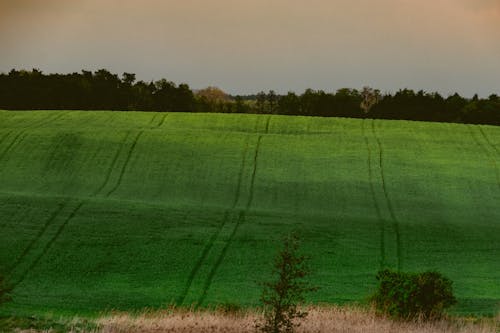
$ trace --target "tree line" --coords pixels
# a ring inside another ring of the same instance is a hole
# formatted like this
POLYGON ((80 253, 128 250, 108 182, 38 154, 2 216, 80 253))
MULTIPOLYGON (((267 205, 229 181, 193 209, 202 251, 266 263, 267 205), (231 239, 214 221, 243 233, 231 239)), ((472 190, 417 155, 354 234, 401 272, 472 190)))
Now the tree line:
POLYGON ((402 89, 394 93, 381 94, 378 90, 367 88, 360 90, 344 88, 333 92, 308 89, 301 94, 291 92, 280 95, 272 91, 249 95, 232 96, 215 87, 194 91, 186 84, 176 84, 165 79, 148 82, 136 80, 136 75, 132 73, 124 73, 121 77, 103 68, 94 72, 83 70, 79 73, 61 74, 45 74, 36 68, 30 71, 13 69, 8 73, 0 73, 0 109, 17 110, 45 109, 52 110, 128 110, 170 112, 202 112, 247 113, 337 117, 391 119, 484 124, 500 125, 500 97, 494 93, 487 98, 480 98, 476 95, 471 98, 465 98, 456 93, 446 97, 435 92, 415 91, 408 89, 402 89))

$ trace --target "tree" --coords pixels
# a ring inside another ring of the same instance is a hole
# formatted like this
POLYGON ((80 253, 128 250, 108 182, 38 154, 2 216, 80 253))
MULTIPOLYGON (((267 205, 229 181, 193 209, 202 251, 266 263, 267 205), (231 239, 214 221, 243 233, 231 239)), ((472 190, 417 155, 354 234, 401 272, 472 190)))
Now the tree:
POLYGON ((229 103, 231 100, 230 96, 220 88, 212 86, 208 87, 200 90, 196 92, 196 97, 198 98, 198 102, 203 105, 202 111, 207 112, 224 112, 224 105, 229 103))
POLYGON ((275 113, 275 111, 278 99, 278 95, 276 94, 274 90, 270 90, 267 95, 267 101, 269 105, 269 111, 271 114, 275 113))
POLYGON ((284 238, 283 243, 283 248, 278 254, 274 262, 274 272, 277 280, 264 283, 264 288, 260 299, 263 305, 264 315, 264 322, 256 325, 257 329, 262 332, 269 333, 294 332, 295 328, 301 324, 296 321, 307 316, 307 312, 300 309, 299 305, 305 302, 304 294, 308 292, 318 289, 310 286, 304 279, 308 274, 309 270, 306 263, 307 257, 299 254, 299 240, 296 234, 291 234, 284 238))
POLYGON ((249 113, 249 109, 250 109, 248 105, 245 101, 243 97, 238 95, 233 99, 235 100, 234 107, 234 111, 232 112, 241 113, 249 113))
POLYGON ((190 112, 193 111, 194 99, 194 95, 191 90, 187 84, 180 84, 177 88, 174 99, 173 108, 176 111, 190 112))
POLYGON ((196 96, 206 99, 208 102, 213 103, 219 103, 228 102, 230 99, 229 95, 221 89, 217 87, 211 86, 208 87, 200 90, 196 92, 196 96))
POLYGON ((293 92, 289 92, 285 95, 281 96, 278 100, 278 114, 300 115, 300 98, 293 92))
POLYGON ((129 73, 125 72, 124 74, 123 72, 122 79, 123 83, 127 86, 132 86, 136 79, 136 75, 133 73, 129 73))
POLYGON ((360 105, 360 107, 364 110, 365 114, 369 112, 371 108, 379 102, 381 98, 380 93, 380 91, 366 86, 362 89, 361 93, 362 101, 360 105))
POLYGON ((266 104, 267 98, 267 94, 263 91, 262 91, 258 93, 256 97, 256 104, 258 111, 258 113, 265 113, 266 104))

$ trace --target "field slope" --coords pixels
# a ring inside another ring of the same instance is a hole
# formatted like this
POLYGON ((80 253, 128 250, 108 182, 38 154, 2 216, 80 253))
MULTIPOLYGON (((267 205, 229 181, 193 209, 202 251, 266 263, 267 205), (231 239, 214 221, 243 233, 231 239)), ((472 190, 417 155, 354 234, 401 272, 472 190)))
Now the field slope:
POLYGON ((257 283, 269 277, 271 261, 283 234, 297 229, 303 237, 303 251, 312 257, 312 283, 321 288, 309 297, 312 302, 338 303, 363 300, 374 290, 376 271, 382 267, 415 271, 435 268, 452 279, 459 301, 454 312, 486 314, 498 312, 500 299, 500 127, 416 122, 254 115, 66 111, 0 112, 0 270, 15 286, 14 301, 0 311, 20 315, 35 313, 90 314, 109 309, 130 310, 174 304, 182 306, 207 306, 220 303, 234 303, 246 306, 256 305, 261 290, 257 283))

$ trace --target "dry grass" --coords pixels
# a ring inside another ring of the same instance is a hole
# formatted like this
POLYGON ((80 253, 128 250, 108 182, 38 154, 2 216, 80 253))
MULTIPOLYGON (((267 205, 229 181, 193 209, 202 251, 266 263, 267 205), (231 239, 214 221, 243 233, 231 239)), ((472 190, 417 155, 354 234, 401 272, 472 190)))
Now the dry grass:
MULTIPOLYGON (((396 322, 376 316, 373 312, 356 308, 340 307, 314 307, 309 310, 309 315, 297 331, 316 333, 324 332, 333 333, 347 332, 354 333, 360 332, 367 333, 482 333, 493 333, 500 332, 500 315, 493 319, 486 319, 475 321, 463 318, 446 320, 429 323, 414 322, 408 323, 396 322)), ((100 328, 98 332, 108 333, 145 332, 170 332, 174 333, 209 332, 236 332, 240 333, 255 332, 255 321, 261 316, 255 312, 230 313, 216 312, 193 312, 176 310, 170 311, 147 313, 135 316, 128 314, 113 314, 98 319, 97 323, 100 328)))

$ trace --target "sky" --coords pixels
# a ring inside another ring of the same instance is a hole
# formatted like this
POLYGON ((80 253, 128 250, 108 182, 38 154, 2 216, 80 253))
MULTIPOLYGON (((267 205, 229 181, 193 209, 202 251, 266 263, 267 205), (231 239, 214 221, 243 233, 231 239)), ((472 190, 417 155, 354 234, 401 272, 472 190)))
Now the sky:
POLYGON ((177 83, 186 83, 195 89, 216 85, 231 94, 247 94, 272 89, 280 93, 289 91, 302 92, 305 88, 319 89, 329 92, 345 87, 358 88, 368 85, 386 92, 394 92, 402 88, 439 92, 445 96, 456 91, 465 96, 500 94, 500 0, 77 0, 0 0, 0 72, 7 72, 11 69, 40 69, 46 73, 63 73, 106 68, 115 73, 131 72, 146 81, 164 78, 177 83))

